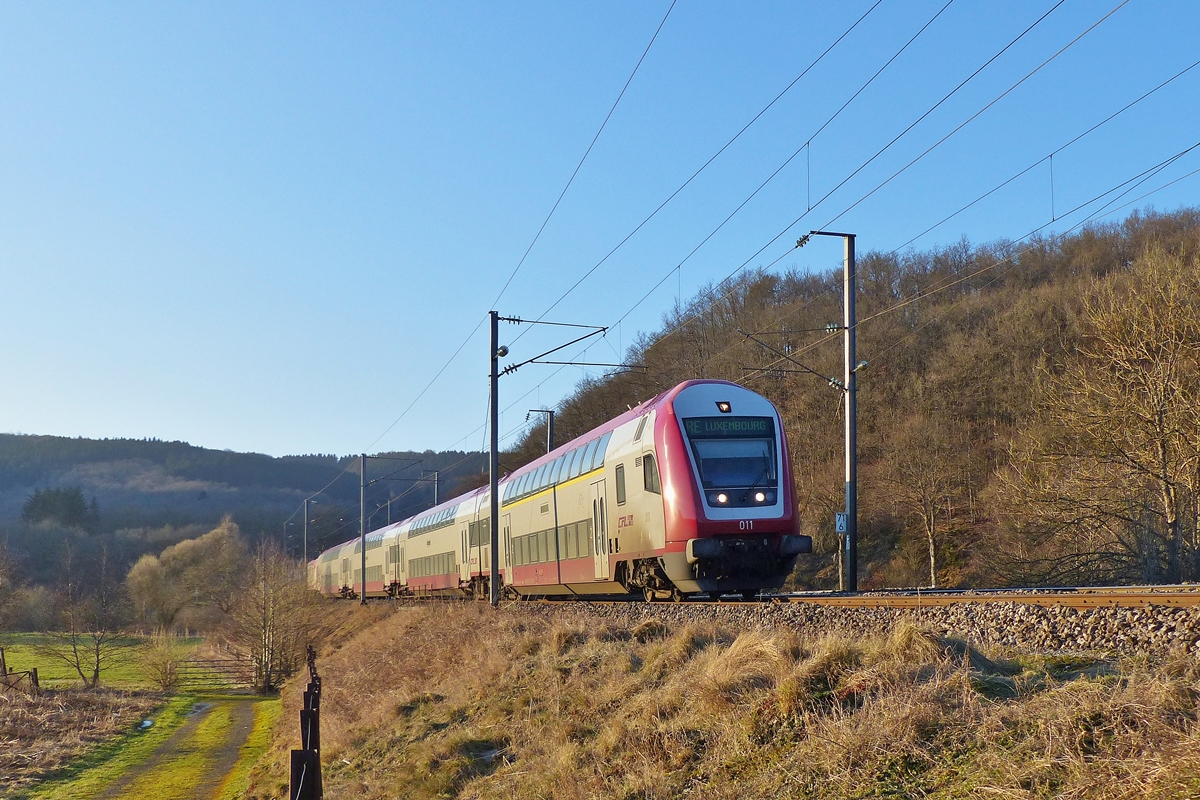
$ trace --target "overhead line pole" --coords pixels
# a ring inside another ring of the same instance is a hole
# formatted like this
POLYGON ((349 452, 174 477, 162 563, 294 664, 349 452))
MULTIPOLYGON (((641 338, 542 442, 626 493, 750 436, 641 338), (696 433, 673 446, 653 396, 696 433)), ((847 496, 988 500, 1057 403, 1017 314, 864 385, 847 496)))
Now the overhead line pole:
POLYGON ((530 409, 531 413, 542 413, 547 414, 547 424, 546 453, 553 451, 554 433, 554 425, 555 411, 552 409, 530 409))
POLYGON ((498 311, 489 311, 490 325, 490 400, 489 404, 490 436, 489 481, 490 511, 490 556, 489 599, 492 606, 498 606, 500 599, 499 551, 499 514, 500 506, 498 492, 499 470, 499 415, 498 382, 499 374, 498 359, 507 354, 507 347, 502 354, 498 339, 498 328, 499 318, 498 311))
POLYGON ((360 574, 360 605, 366 605, 365 587, 366 583, 366 548, 365 541, 367 522, 365 511, 366 477, 366 469, 367 457, 364 452, 360 457, 360 561, 361 565, 360 574))
MULTIPOLYGON (((857 416, 856 373, 864 364, 856 361, 856 310, 855 305, 856 287, 855 234, 824 231, 811 231, 809 235, 841 237, 844 242, 844 270, 843 279, 844 301, 844 378, 842 387, 845 397, 845 499, 846 529, 842 546, 845 570, 842 591, 858 592, 857 493, 857 416)), ((796 245, 801 246, 809 237, 803 237, 796 245)))
MULTIPOLYGON (((527 323, 533 325, 592 328, 591 332, 517 364, 511 364, 500 370, 498 361, 509 355, 509 348, 499 344, 498 324, 501 320, 512 323, 521 323, 522 319, 515 317, 502 317, 494 310, 489 312, 490 330, 490 391, 489 414, 490 437, 489 480, 490 508, 490 555, 489 598, 492 606, 498 606, 501 594, 499 550, 500 538, 500 501, 498 484, 500 475, 499 452, 499 412, 498 383, 500 375, 507 375, 529 363, 549 363, 540 360, 545 357, 590 337, 603 333, 608 329, 601 326, 593 326, 535 320, 527 323)), ((552 437, 552 420, 548 427, 548 437, 552 437)), ((624 364, 610 364, 605 366, 630 367, 624 364)), ((548 438, 548 445, 552 445, 552 438, 548 438)))
POLYGON ((857 404, 856 381, 857 366, 856 355, 856 308, 855 304, 856 288, 855 235, 849 234, 844 236, 845 251, 844 282, 844 377, 846 388, 845 440, 846 462, 845 478, 847 523, 846 544, 846 591, 858 592, 857 537, 857 404))

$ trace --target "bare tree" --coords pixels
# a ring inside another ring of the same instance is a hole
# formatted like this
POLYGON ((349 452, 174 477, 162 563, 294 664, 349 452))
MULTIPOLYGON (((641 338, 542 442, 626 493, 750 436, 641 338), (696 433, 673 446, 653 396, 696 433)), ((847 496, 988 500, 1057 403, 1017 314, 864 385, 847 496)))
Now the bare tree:
POLYGON ((893 501, 903 516, 915 517, 919 522, 926 541, 929 566, 930 586, 939 587, 939 553, 949 532, 956 499, 960 492, 962 470, 960 465, 962 449, 955 433, 955 423, 944 414, 935 419, 922 415, 910 419, 902 425, 893 447, 887 470, 887 478, 893 501))
POLYGON ((52 641, 37 648, 38 654, 66 662, 79 676, 86 688, 96 688, 100 684, 102 672, 120 657, 120 625, 124 621, 126 608, 121 584, 113 574, 107 547, 102 545, 92 567, 85 573, 77 565, 77 554, 74 547, 68 545, 63 564, 63 582, 58 591, 61 630, 51 634, 52 641))
POLYGON ((303 663, 305 647, 314 639, 311 614, 316 598, 306 588, 302 566, 287 557, 275 542, 263 542, 250 562, 241 594, 230 612, 230 623, 227 634, 232 647, 246 656, 253 664, 257 688, 265 692, 275 690, 283 678, 293 673, 303 663))

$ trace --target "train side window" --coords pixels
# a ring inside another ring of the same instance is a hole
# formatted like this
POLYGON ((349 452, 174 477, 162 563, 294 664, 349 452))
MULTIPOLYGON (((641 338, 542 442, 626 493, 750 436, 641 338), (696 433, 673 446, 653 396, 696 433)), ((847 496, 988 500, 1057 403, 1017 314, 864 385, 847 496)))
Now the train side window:
POLYGON ((573 450, 565 457, 567 465, 566 474, 566 479, 572 479, 578 476, 579 472, 578 468, 579 460, 578 456, 579 452, 578 448, 573 450))
POLYGON ((555 460, 554 477, 553 483, 557 484, 565 481, 567 472, 567 458, 564 456, 560 456, 555 460))
POLYGON ((598 468, 602 466, 604 462, 604 457, 608 442, 612 434, 609 432, 599 439, 594 454, 592 465, 593 468, 598 468))
POLYGON ((656 464, 655 457, 651 454, 644 454, 643 463, 644 487, 646 491, 661 495, 661 490, 660 479, 656 464))
POLYGON ((642 417, 639 422, 634 437, 634 441, 640 441, 649 415, 647 414, 642 417))
POLYGON ((626 501, 625 469, 623 464, 618 464, 615 469, 616 497, 618 505, 624 505, 626 501))

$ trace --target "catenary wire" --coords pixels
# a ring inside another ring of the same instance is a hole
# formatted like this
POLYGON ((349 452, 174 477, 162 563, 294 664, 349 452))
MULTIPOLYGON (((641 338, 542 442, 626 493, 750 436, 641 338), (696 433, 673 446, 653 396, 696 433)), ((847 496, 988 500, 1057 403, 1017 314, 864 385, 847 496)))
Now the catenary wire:
MULTIPOLYGON (((1200 147, 1200 141, 1188 147, 1078 205, 1058 217, 1060 219, 1079 211, 1124 187, 1129 187, 1118 196, 1053 238, 1060 239, 1106 213, 1113 213, 1107 207, 1187 154, 1200 147)), ((1039 246, 1035 243, 1015 252, 989 265, 924 291, 918 296, 899 301, 857 321, 857 327, 970 280, 1007 263, 1012 267, 1016 265, 1015 259, 1039 246)), ((1020 237, 1016 242, 1020 242, 1035 236, 1058 220, 1051 220, 1020 237)), ((929 324, 928 322, 914 330, 880 353, 885 353, 929 324)), ((768 363, 757 371, 760 375, 785 360, 781 358, 768 363)), ((1159 190, 1200 171, 1196 170, 1153 191, 1159 190)), ((1150 192, 1131 202, 1138 202, 1154 192, 1150 192)), ((749 380, 759 376, 752 375, 745 378, 749 380)))
MULTIPOLYGON (((883 0, 877 1, 847 30, 758 113, 632 231, 581 278, 579 282, 540 315, 537 321, 540 321, 585 278, 592 273, 632 237, 715 160, 780 99, 831 50, 862 22, 883 0)), ((423 397, 479 331, 487 317, 480 320, 450 357, 419 393, 389 426, 365 448, 369 450, 387 435, 412 409, 423 397)), ((536 241, 562 198, 561 194, 554 206, 515 270, 509 277, 497 298, 496 303, 500 299, 536 241)), ((621 98, 649 49, 649 44, 618 98, 617 103, 621 98)), ((582 158, 563 191, 564 195, 583 162, 582 158)), ((674 0, 672 4, 650 43, 652 45, 674 4, 674 0)), ((601 127, 602 131, 612 113, 611 108, 609 113, 601 127)), ((584 156, 585 160, 595 142, 595 138, 584 156)), ((524 331, 515 338, 514 342, 524 336, 524 331)))
POLYGON ((827 127, 901 55, 927 29, 947 10, 954 0, 948 0, 936 13, 865 82, 831 115, 819 126, 817 130, 736 207, 679 262, 676 266, 672 268, 628 310, 613 325, 619 324, 631 314, 702 248, 709 241, 765 187, 802 152, 809 148, 817 136, 827 127))

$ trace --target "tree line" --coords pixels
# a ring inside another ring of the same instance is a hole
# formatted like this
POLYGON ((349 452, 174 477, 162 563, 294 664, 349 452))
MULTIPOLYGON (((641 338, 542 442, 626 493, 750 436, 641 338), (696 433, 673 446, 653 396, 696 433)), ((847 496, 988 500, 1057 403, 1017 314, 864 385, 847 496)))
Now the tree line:
MULTIPOLYGON (((209 641, 253 667, 256 687, 270 691, 302 664, 305 646, 320 639, 323 629, 318 609, 321 597, 307 589, 303 565, 286 555, 276 543, 266 540, 251 545, 243 538, 236 523, 227 517, 211 532, 170 545, 158 554, 145 554, 126 572, 104 541, 90 538, 68 541, 58 554, 58 573, 51 587, 41 587, 46 614, 41 624, 49 640, 36 648, 41 657, 67 663, 87 689, 100 686, 106 669, 128 653, 128 635, 138 632, 153 634, 152 644, 142 653, 148 673, 160 681, 162 688, 173 688, 183 654, 174 635, 184 631, 203 634, 209 641)), ((23 586, 6 549, 0 548, 0 612, 23 586)))

